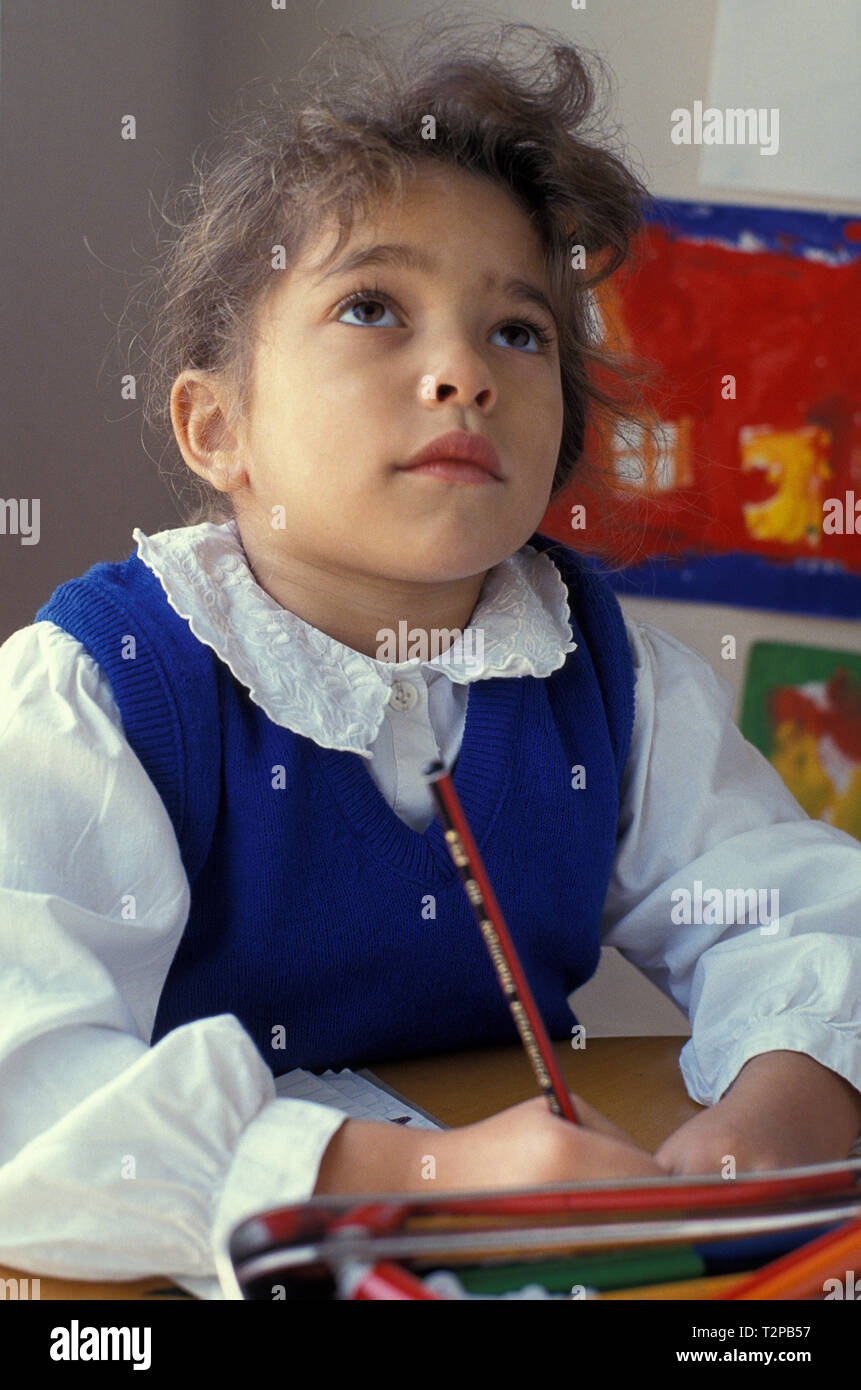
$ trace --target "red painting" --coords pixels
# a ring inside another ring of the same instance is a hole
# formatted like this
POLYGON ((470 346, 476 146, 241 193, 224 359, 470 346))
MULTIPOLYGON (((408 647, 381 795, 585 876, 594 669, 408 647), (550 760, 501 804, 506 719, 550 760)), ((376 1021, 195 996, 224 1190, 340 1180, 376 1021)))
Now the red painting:
MULTIPOLYGON (((604 338, 661 366, 660 390, 651 401, 658 441, 645 434, 613 439, 611 468, 629 489, 634 513, 625 512, 626 530, 636 529, 641 561, 657 556, 758 555, 778 565, 813 561, 861 577, 861 356, 858 345, 861 310, 861 223, 846 218, 763 209, 709 208, 700 205, 662 204, 662 219, 649 225, 641 268, 600 286, 596 299, 604 338)), ((579 501, 576 480, 548 513, 546 530, 576 546, 578 534, 570 529, 572 506, 579 501)), ((586 513, 589 540, 606 540, 608 527, 586 513)))

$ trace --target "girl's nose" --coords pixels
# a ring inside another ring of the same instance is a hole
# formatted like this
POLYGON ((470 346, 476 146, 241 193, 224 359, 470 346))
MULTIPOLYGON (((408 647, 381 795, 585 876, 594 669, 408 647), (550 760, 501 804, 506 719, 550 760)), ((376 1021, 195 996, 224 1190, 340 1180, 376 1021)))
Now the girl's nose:
POLYGON ((427 374, 421 378, 420 395, 423 400, 440 402, 460 399, 460 403, 464 405, 474 404, 485 410, 495 399, 495 388, 486 373, 477 368, 469 369, 465 368, 458 372, 454 371, 437 374, 427 374))

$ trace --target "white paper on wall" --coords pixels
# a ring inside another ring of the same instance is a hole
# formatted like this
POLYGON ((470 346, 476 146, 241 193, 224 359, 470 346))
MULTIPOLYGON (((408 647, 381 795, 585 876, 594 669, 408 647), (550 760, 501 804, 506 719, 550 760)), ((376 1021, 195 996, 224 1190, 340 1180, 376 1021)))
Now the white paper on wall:
MULTIPOLYGON (((822 197, 853 202, 861 198, 861 7, 858 0, 832 0, 814 5, 808 0, 719 0, 708 97, 703 104, 702 134, 705 138, 709 107, 724 112, 725 135, 741 118, 726 118, 727 111, 756 109, 759 143, 748 142, 753 122, 745 121, 745 143, 709 143, 703 137, 698 179, 701 184, 822 197)), ((719 132, 719 122, 712 120, 713 132, 719 132)))

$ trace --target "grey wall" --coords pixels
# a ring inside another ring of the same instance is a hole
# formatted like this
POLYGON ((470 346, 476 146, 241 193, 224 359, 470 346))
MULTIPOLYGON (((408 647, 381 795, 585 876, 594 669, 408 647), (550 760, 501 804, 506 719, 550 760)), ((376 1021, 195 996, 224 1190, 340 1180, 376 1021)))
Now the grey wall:
POLYGON ((263 72, 289 70, 301 53, 320 41, 306 5, 294 3, 292 14, 273 13, 270 5, 211 0, 145 0, 3 0, 0 16, 0 99, 2 103, 0 233, 5 282, 0 357, 0 494, 5 499, 39 499, 39 543, 23 544, 19 535, 0 535, 0 641, 28 621, 57 584, 101 560, 122 559, 131 551, 134 525, 149 533, 180 522, 172 499, 143 447, 138 408, 120 398, 121 357, 114 351, 115 330, 132 278, 155 250, 150 224, 167 188, 191 177, 191 150, 214 133, 207 108, 219 108, 237 86, 263 72), (121 139, 121 120, 128 112, 136 117, 136 140, 121 139))
MULTIPOLYGON (((152 252, 149 192, 160 202, 166 186, 190 176, 190 152, 213 132, 207 108, 218 107, 248 78, 292 72, 323 37, 322 27, 408 20, 427 11, 423 0, 287 1, 285 10, 274 10, 269 0, 78 0, 5 0, 0 11, 2 142, 0 241, 6 274, 1 347, 2 497, 40 500, 40 543, 24 545, 18 535, 0 535, 0 641, 28 621, 57 584, 100 560, 125 558, 136 524, 149 533, 179 522, 173 503, 142 445, 138 412, 119 397, 119 359, 108 354, 127 289, 123 276, 152 252), (129 112, 137 118, 137 140, 120 139, 120 119, 129 112)), ((528 7, 499 0, 493 5, 457 7, 475 14, 547 25, 606 56, 617 78, 616 117, 627 136, 630 155, 657 196, 734 200, 697 182, 698 149, 670 144, 668 112, 706 95, 717 0, 587 0, 586 9, 574 11, 564 0, 532 0, 528 7)), ((861 650, 860 626, 687 604, 628 599, 625 606, 697 647, 738 687, 748 643, 758 637, 786 638, 861 650), (720 636, 735 633, 739 656, 734 664, 719 661, 720 636)), ((578 999, 578 1012, 591 1031, 685 1031, 682 1015, 632 978, 610 959, 578 999)), ((828 207, 827 202, 751 194, 740 201, 828 207)), ((839 209, 860 212, 861 201, 839 209)))

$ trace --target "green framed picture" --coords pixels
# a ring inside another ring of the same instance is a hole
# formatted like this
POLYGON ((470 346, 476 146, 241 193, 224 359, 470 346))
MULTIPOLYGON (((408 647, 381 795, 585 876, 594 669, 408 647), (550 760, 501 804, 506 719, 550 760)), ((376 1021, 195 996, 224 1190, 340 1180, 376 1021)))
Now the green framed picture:
POLYGON ((810 816, 824 820, 861 840, 861 654, 790 644, 756 642, 749 651, 740 731, 775 765, 789 789, 810 816))

